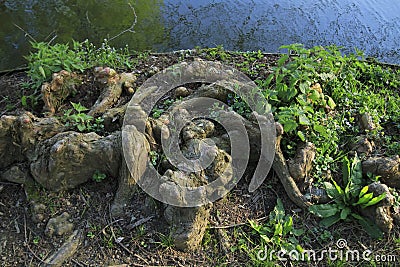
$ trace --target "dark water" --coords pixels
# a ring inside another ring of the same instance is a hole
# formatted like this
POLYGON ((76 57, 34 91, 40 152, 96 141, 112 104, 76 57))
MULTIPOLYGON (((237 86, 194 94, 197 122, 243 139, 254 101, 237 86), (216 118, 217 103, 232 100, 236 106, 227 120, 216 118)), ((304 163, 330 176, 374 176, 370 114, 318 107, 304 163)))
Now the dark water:
POLYGON ((31 39, 38 41, 69 42, 73 39, 81 41, 87 38, 95 43, 100 44, 106 37, 113 46, 126 46, 138 50, 168 51, 192 48, 196 46, 209 47, 219 45, 231 50, 261 50, 267 52, 279 52, 279 46, 292 43, 303 43, 307 47, 334 44, 345 47, 345 51, 354 51, 354 47, 362 50, 369 56, 375 57, 384 62, 400 64, 400 1, 388 0, 269 0, 255 0, 251 1, 237 0, 216 1, 208 0, 187 1, 179 0, 115 0, 111 1, 99 0, 0 0, 0 70, 18 67, 24 64, 23 56, 28 53, 31 39), (134 31, 125 31, 133 25, 134 31), (135 17, 134 10, 138 21, 134 25, 135 17))

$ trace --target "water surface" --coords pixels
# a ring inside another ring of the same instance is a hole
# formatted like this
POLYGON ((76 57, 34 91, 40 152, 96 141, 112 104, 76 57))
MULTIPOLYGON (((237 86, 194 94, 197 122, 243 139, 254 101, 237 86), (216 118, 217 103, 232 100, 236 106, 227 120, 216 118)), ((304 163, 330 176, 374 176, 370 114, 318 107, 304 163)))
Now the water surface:
POLYGON ((131 48, 140 51, 149 49, 162 52, 192 48, 196 46, 209 47, 223 45, 226 49, 247 51, 260 50, 267 52, 280 52, 279 47, 284 44, 303 43, 306 47, 335 44, 344 47, 346 52, 353 51, 355 47, 363 50, 368 55, 389 63, 400 64, 400 2, 388 0, 366 0, 362 1, 350 0, 255 0, 251 1, 237 0, 214 1, 210 0, 185 1, 181 0, 115 0, 111 1, 99 0, 0 0, 0 70, 18 67, 26 63, 22 57, 28 53, 31 39, 38 41, 69 42, 73 39, 81 41, 87 38, 97 44, 101 43, 104 39, 109 39, 111 44, 118 47, 127 45, 131 48), (133 31, 129 30, 134 23, 133 31))

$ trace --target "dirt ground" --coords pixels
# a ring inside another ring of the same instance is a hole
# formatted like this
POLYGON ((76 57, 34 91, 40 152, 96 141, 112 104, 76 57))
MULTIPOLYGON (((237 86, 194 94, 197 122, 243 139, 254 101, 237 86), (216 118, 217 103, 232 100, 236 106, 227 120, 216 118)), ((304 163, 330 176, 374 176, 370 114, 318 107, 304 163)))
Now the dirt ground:
MULTIPOLYGON (((299 243, 305 248, 312 248, 319 251, 335 246, 338 239, 344 238, 349 248, 362 251, 369 249, 376 255, 396 255, 400 261, 400 231, 398 226, 381 240, 372 240, 359 225, 352 223, 340 223, 326 230, 319 227, 317 218, 295 206, 289 199, 275 174, 271 172, 262 186, 253 193, 247 191, 249 179, 244 178, 225 198, 213 204, 210 222, 201 246, 196 252, 182 252, 173 247, 169 232, 168 224, 164 221, 162 205, 149 197, 139 189, 129 204, 124 215, 114 219, 110 213, 110 207, 118 186, 116 177, 108 177, 100 182, 91 181, 69 191, 56 193, 48 191, 37 185, 34 193, 28 196, 23 185, 0 181, 0 266, 46 266, 44 260, 59 249, 68 238, 71 233, 59 236, 46 233, 46 223, 48 219, 66 212, 70 215, 69 220, 81 241, 75 254, 61 266, 252 266, 249 256, 244 246, 254 245, 258 240, 248 225, 248 220, 252 219, 261 222, 267 220, 270 212, 275 206, 278 197, 282 199, 287 213, 293 216, 295 226, 306 230, 299 243), (38 220, 37 213, 33 211, 41 203, 45 208, 39 213, 43 220, 38 220), (229 250, 221 244, 229 239, 229 250)), ((0 78, 0 115, 13 114, 25 108, 21 103, 21 96, 32 94, 21 86, 29 79, 23 71, 11 73, 3 73, 0 78)), ((152 55, 138 65, 135 71, 138 77, 135 85, 139 86, 155 72, 180 61, 180 55, 152 55)), ((85 106, 91 107, 100 93, 94 84, 91 72, 87 72, 86 80, 76 95, 64 102, 79 102, 85 106)), ((276 265, 287 266, 365 266, 365 262, 342 262, 338 265, 327 262, 292 263, 276 261, 276 265)), ((275 54, 264 58, 265 72, 256 74, 265 77, 278 58, 275 54)), ((40 117, 43 104, 39 101, 36 106, 29 110, 40 117)), ((128 102, 131 96, 125 93, 115 106, 120 106, 128 102)), ((377 262, 377 266, 396 266, 397 262, 377 262)), ((237 57, 234 61, 239 62, 244 59, 237 57)), ((70 108, 67 103, 64 109, 70 108)), ((190 61, 190 55, 185 59, 190 61)))

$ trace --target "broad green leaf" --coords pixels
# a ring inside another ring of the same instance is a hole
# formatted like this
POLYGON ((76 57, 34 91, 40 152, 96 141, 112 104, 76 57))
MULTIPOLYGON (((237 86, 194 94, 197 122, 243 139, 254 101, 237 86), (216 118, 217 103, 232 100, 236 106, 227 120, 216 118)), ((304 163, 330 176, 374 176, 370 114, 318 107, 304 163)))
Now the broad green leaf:
POLYGON ((355 203, 353 203, 353 206, 357 205, 361 205, 370 202, 373 197, 373 193, 368 193, 364 195, 355 203))
POLYGON ((256 221, 252 220, 248 220, 248 222, 250 225, 250 227, 257 231, 261 228, 260 227, 256 221))
POLYGON ((275 224, 275 227, 274 236, 282 236, 283 232, 283 225, 279 222, 275 224))
POLYGON ((77 127, 80 132, 83 132, 86 128, 87 127, 83 124, 78 124, 77 127))
POLYGON ((291 216, 289 216, 287 220, 285 222, 283 226, 283 235, 285 235, 289 233, 293 228, 293 220, 291 216))
POLYGON ((89 110, 89 109, 83 106, 79 103, 75 103, 71 102, 72 105, 75 110, 80 113, 80 112, 89 110))
POLYGON ((27 106, 27 96, 23 95, 21 98, 21 102, 22 106, 26 108, 27 106))
POLYGON ((292 233, 296 236, 300 236, 304 234, 305 230, 300 228, 301 229, 297 229, 293 228, 292 231, 292 233))
POLYGON ((357 197, 359 195, 362 185, 362 167, 361 162, 357 155, 357 153, 351 163, 351 171, 349 179, 349 189, 350 193, 353 197, 357 197))
POLYGON ((321 135, 325 137, 326 137, 327 133, 326 128, 323 126, 319 124, 314 124, 313 129, 321 135))
POLYGON ((266 86, 267 87, 271 82, 274 77, 273 73, 272 75, 271 73, 264 82, 264 86, 266 86))
POLYGON ((282 54, 280 58, 277 62, 278 67, 279 66, 283 66, 283 65, 289 57, 289 55, 287 54, 282 54))
POLYGON ((310 125, 310 121, 309 120, 305 114, 301 114, 300 116, 299 114, 299 124, 302 125, 310 125))
POLYGON ((359 198, 361 198, 364 194, 368 192, 369 187, 368 186, 364 186, 361 190, 359 194, 359 198))
POLYGON ((287 121, 283 124, 284 128, 284 131, 288 133, 292 132, 293 131, 297 128, 298 124, 294 121, 290 120, 291 121, 287 121))
POLYGON ((271 240, 267 235, 261 234, 260 235, 260 236, 265 242, 270 243, 271 241, 271 240))
POLYGON ((328 100, 327 102, 328 106, 333 110, 334 108, 335 110, 336 104, 332 98, 328 96, 328 100))
POLYGON ((357 220, 367 233, 369 235, 373 238, 377 239, 381 239, 383 236, 383 232, 379 229, 377 225, 371 221, 355 213, 351 213, 352 216, 357 220))
POLYGON ((319 217, 326 218, 332 216, 336 214, 340 211, 337 205, 338 204, 319 204, 317 205, 313 205, 309 207, 309 211, 319 217))
POLYGON ((386 197, 386 193, 384 193, 380 195, 371 199, 369 202, 364 205, 363 204, 363 208, 374 205, 378 203, 386 197))
POLYGON ((342 210, 340 214, 340 219, 344 220, 347 219, 348 215, 351 213, 351 209, 348 207, 347 207, 343 209, 342 210))
POLYGON ((302 82, 304 83, 300 83, 299 87, 300 91, 302 94, 306 94, 307 90, 308 92, 309 87, 310 87, 308 82, 302 82))
POLYGON ((350 178, 350 162, 346 155, 343 159, 342 168, 343 181, 346 186, 349 182, 350 178))
POLYGON ((285 212, 283 204, 280 198, 277 198, 277 204, 274 209, 275 215, 275 220, 279 221, 283 220, 285 216, 285 212))
POLYGON ((331 216, 323 219, 320 221, 320 225, 324 227, 329 227, 341 220, 340 214, 338 213, 336 214, 331 216))
POLYGON ((341 195, 334 185, 333 184, 328 182, 324 182, 325 189, 328 195, 331 199, 338 199, 342 196, 341 195))
POLYGON ((344 197, 345 193, 341 187, 337 184, 335 180, 332 179, 332 181, 336 189, 340 196, 342 196, 342 198, 344 197))
POLYGON ((310 99, 315 102, 319 100, 320 98, 320 94, 319 92, 315 90, 311 90, 310 94, 308 95, 309 99, 310 99))

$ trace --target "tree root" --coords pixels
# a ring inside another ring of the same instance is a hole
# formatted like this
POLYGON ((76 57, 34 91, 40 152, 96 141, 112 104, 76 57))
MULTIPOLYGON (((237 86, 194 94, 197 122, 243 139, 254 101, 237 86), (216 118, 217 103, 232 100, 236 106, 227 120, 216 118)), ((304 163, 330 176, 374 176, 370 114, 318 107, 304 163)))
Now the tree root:
POLYGON ((303 194, 302 194, 293 178, 291 176, 289 172, 287 164, 280 147, 280 144, 282 136, 278 136, 276 140, 276 147, 275 156, 272 167, 277 174, 289 197, 295 204, 301 208, 306 209, 313 204, 307 200, 303 194))

